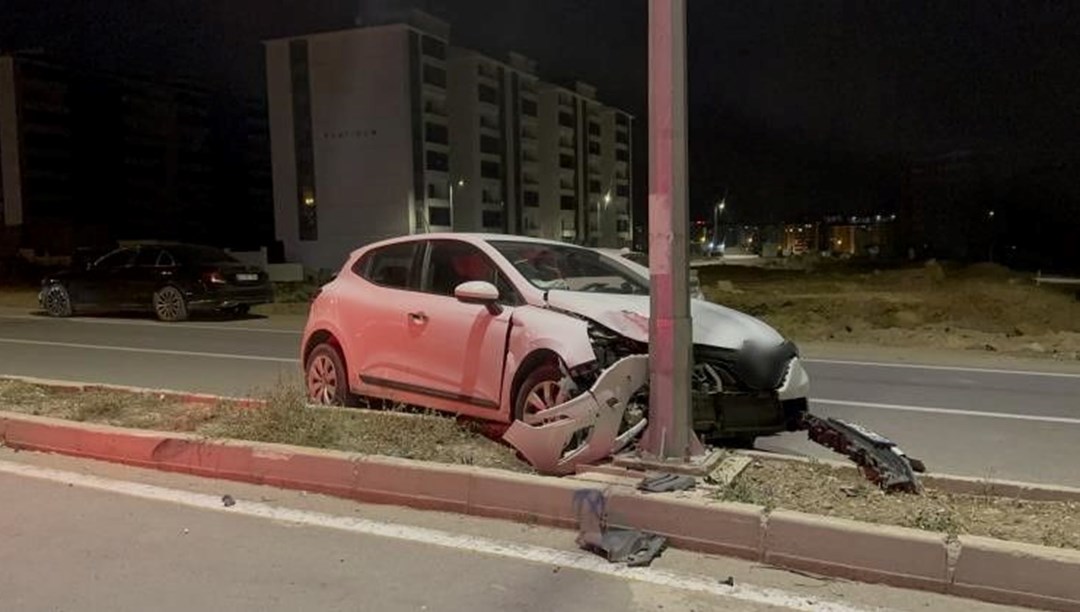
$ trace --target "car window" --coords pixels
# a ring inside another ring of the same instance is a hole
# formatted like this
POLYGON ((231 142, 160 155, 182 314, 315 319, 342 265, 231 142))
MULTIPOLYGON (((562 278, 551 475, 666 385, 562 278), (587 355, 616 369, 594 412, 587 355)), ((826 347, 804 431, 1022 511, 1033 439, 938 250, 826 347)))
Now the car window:
POLYGON ((494 284, 499 291, 500 302, 506 305, 520 305, 522 299, 519 294, 488 256, 471 244, 454 240, 437 240, 432 242, 422 287, 428 292, 452 297, 457 286, 465 282, 474 281, 485 281, 494 284))
POLYGON ((410 281, 419 242, 405 242, 382 247, 365 256, 354 269, 359 275, 375 284, 391 288, 408 289, 411 285, 410 281))
POLYGON ((595 251, 575 246, 523 241, 490 241, 491 245, 499 251, 530 283, 538 288, 586 292, 621 294, 647 295, 649 291, 648 278, 644 277, 616 260, 603 256, 595 251))
POLYGON ((101 257, 95 262, 94 267, 99 268, 116 268, 126 266, 131 261, 134 254, 134 250, 127 248, 122 248, 113 251, 101 257))
POLYGON ((168 252, 163 250, 161 251, 156 265, 159 267, 172 267, 176 265, 176 262, 173 256, 168 252))
POLYGON ((133 265, 139 267, 153 267, 157 265, 161 253, 161 249, 156 247, 141 247, 135 256, 133 265))

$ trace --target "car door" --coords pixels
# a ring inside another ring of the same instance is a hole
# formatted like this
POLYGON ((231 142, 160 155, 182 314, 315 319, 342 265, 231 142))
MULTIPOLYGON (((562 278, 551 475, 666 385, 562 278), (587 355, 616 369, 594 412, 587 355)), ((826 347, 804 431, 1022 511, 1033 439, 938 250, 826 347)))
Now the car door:
POLYGON ((119 248, 97 259, 83 274, 79 275, 79 280, 73 288, 73 298, 76 303, 97 307, 108 308, 115 308, 120 306, 120 299, 121 295, 117 287, 119 278, 124 270, 132 260, 135 254, 135 250, 130 248, 119 248))
POLYGON ((353 384, 362 383, 367 393, 382 397, 389 397, 407 381, 414 380, 413 364, 399 352, 408 335, 408 318, 409 307, 415 297, 419 273, 419 258, 423 244, 422 239, 383 246, 367 253, 352 267, 350 282, 341 284, 340 301, 337 306, 339 326, 346 338, 346 366, 353 384))
POLYGON ((493 262, 475 246, 464 241, 440 239, 429 241, 421 281, 421 291, 411 302, 407 316, 408 332, 399 354, 412 365, 412 377, 409 382, 426 394, 456 402, 460 412, 478 414, 499 409, 506 345, 513 307, 522 302, 493 262), (502 305, 498 312, 493 312, 485 305, 461 302, 454 297, 454 289, 463 282, 479 280, 491 282, 500 289, 502 305))
POLYGON ((163 251, 160 247, 152 246, 140 246, 137 251, 131 263, 117 272, 117 279, 114 286, 118 301, 122 307, 144 309, 152 306, 152 297, 154 292, 163 283, 159 282, 159 273, 164 270, 158 267, 163 251))

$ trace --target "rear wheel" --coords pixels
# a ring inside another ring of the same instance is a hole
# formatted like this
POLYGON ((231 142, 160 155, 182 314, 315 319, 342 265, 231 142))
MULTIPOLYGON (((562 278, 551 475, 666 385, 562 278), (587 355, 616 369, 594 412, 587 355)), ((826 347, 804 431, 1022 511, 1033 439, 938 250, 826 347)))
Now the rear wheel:
POLYGON ((250 306, 245 304, 232 307, 228 312, 232 317, 237 318, 243 317, 248 315, 250 311, 250 306))
POLYGON ((47 288, 43 297, 43 306, 47 314, 54 317, 67 317, 74 314, 73 307, 69 293, 63 285, 57 284, 53 284, 47 288))
POLYGON ((153 305, 155 313, 159 320, 167 322, 174 322, 186 320, 188 317, 188 311, 186 301, 181 291, 177 288, 170 285, 160 289, 153 295, 153 305))
POLYGON ((348 379, 344 362, 337 348, 330 344, 324 343, 316 346, 309 355, 305 369, 305 377, 307 396, 310 401, 316 404, 345 406, 349 398, 348 379))

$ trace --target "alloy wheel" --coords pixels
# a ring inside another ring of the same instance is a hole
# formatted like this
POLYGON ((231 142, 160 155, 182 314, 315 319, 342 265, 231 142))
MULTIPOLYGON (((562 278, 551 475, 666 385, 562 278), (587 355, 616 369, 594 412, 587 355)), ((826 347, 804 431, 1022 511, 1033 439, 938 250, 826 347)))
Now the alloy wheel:
POLYGON ((44 305, 46 311, 50 316, 61 317, 70 315, 72 312, 70 297, 66 289, 61 285, 52 285, 45 294, 44 305))
POLYGON ((154 297, 154 304, 155 312, 160 319, 164 321, 176 321, 184 318, 186 311, 186 307, 183 296, 180 291, 173 287, 165 287, 157 292, 154 297))
POLYGON ((308 366, 307 379, 308 396, 314 402, 323 405, 333 405, 336 401, 338 386, 338 374, 336 366, 331 358, 325 355, 316 355, 308 366))

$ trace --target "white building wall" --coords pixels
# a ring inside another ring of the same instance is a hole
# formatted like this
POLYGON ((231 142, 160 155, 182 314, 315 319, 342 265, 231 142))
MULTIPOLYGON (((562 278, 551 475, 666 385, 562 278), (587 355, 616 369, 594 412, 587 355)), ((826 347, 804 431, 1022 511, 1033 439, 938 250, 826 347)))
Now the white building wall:
POLYGON ((275 211, 278 236, 285 244, 287 258, 313 268, 338 269, 353 249, 376 240, 410 233, 413 202, 413 140, 408 27, 389 26, 307 36, 315 167, 315 201, 318 229, 317 240, 300 240, 297 207, 301 204, 297 189, 294 146, 289 40, 267 42, 267 62, 275 188, 275 211))

